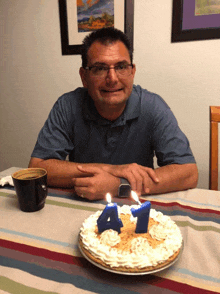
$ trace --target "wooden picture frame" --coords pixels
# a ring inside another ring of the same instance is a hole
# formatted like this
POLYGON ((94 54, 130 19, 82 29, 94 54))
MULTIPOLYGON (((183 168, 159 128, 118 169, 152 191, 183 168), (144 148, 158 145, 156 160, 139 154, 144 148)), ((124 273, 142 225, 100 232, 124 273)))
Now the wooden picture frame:
MULTIPOLYGON (((59 6, 60 28, 61 37, 61 41, 62 55, 72 55, 81 54, 81 49, 82 45, 80 44, 72 44, 69 40, 68 17, 67 5, 67 1, 71 0, 58 0, 59 6)), ((133 32, 134 10, 134 0, 124 0, 124 32, 128 37, 131 43, 133 49, 133 32)), ((76 1, 77 0, 72 0, 72 1, 76 1)))
POLYGON ((220 38, 220 13, 215 14, 203 15, 195 15, 196 4, 196 0, 173 0, 173 8, 172 25, 172 29, 171 42, 179 42, 201 40, 207 40, 220 38))

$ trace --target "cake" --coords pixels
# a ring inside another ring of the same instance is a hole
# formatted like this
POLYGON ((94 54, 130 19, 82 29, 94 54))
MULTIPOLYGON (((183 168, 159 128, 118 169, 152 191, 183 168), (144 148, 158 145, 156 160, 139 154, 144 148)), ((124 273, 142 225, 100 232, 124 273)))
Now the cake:
POLYGON ((147 233, 136 234, 135 231, 137 219, 132 216, 131 211, 132 207, 136 209, 140 206, 137 205, 123 205, 122 207, 118 207, 119 216, 123 224, 120 234, 112 229, 106 230, 100 234, 97 227, 97 220, 103 211, 98 211, 90 216, 84 221, 80 230, 79 239, 79 246, 82 252, 90 261, 107 269, 120 272, 137 273, 152 271, 158 269, 165 268, 174 262, 177 258, 182 247, 183 240, 180 230, 174 221, 168 216, 163 215, 161 212, 151 209, 149 218, 148 231, 147 233))

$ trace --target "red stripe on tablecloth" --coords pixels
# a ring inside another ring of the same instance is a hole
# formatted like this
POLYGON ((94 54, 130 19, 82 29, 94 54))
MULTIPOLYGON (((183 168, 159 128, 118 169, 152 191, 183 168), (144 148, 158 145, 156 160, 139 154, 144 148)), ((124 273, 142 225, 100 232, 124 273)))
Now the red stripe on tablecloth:
MULTIPOLYGON (((198 208, 185 205, 183 205, 177 202, 173 202, 165 203, 154 201, 150 201, 152 205, 156 205, 164 207, 173 207, 175 206, 183 208, 185 210, 189 210, 197 212, 206 213, 210 213, 220 215, 220 211, 209 209, 203 208, 205 209, 201 208, 198 208)), ((143 202, 145 202, 144 200, 143 202)))
POLYGON ((71 255, 56 252, 45 249, 18 243, 11 241, 0 239, 0 247, 2 247, 26 253, 37 256, 43 257, 51 260, 64 262, 65 263, 81 266, 81 257, 75 257, 71 255))
POLYGON ((217 293, 219 292, 216 292, 199 288, 195 287, 179 282, 159 277, 153 276, 153 279, 146 281, 147 285, 148 284, 154 285, 160 288, 175 291, 178 293, 182 293, 193 294, 197 293, 202 294, 206 294, 217 293))

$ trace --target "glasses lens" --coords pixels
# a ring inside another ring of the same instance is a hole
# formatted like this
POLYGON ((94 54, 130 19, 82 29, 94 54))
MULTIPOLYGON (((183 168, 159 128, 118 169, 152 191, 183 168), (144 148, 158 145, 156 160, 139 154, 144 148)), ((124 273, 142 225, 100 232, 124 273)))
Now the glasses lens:
POLYGON ((127 76, 129 76, 130 75, 132 71, 131 72, 132 66, 127 64, 123 64, 123 65, 116 66, 115 69, 116 73, 120 75, 127 76))
POLYGON ((91 71, 92 75, 97 76, 102 76, 106 75, 108 71, 108 67, 102 66, 93 66, 91 69, 91 71))

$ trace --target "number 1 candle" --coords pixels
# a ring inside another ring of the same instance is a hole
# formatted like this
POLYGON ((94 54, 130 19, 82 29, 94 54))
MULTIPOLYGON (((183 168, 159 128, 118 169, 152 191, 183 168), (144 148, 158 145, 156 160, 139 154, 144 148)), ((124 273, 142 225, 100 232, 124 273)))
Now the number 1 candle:
POLYGON ((135 233, 147 233, 148 230, 149 216, 151 205, 152 204, 148 201, 147 201, 142 204, 140 202, 136 193, 132 191, 131 194, 133 198, 140 206, 138 209, 131 208, 131 212, 134 217, 137 217, 137 223, 135 233))
POLYGON ((99 217, 97 221, 97 224, 99 233, 101 233, 106 230, 111 229, 112 229, 118 232, 119 233, 121 233, 121 229, 119 228, 123 227, 122 221, 121 220, 118 216, 118 212, 117 205, 116 203, 111 203, 111 196, 108 192, 106 196, 108 203, 102 213, 99 217))

